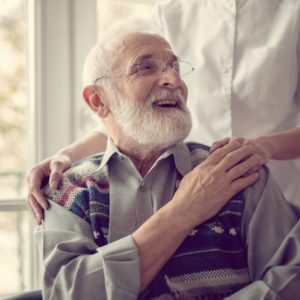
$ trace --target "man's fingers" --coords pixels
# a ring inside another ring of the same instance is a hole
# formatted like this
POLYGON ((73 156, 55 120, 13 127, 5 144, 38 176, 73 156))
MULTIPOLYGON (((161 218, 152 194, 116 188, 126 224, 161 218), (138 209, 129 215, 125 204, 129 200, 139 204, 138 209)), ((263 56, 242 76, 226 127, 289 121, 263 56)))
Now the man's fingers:
POLYGON ((259 177, 259 176, 258 172, 254 172, 244 177, 241 177, 232 182, 231 187, 231 192, 232 196, 244 189, 255 182, 259 177))
POLYGON ((258 171, 260 166, 263 164, 259 164, 259 165, 252 168, 243 175, 244 177, 250 174, 258 171))
MULTIPOLYGON (((245 160, 252 155, 254 157, 253 153, 255 152, 255 148, 251 145, 246 145, 248 146, 243 146, 227 154, 225 158, 220 162, 220 167, 227 171, 240 162, 244 160, 245 160)), ((258 156, 255 156, 255 159, 257 162, 258 165, 261 161, 259 154, 258 156)))
POLYGON ((257 170, 261 163, 261 158, 260 156, 256 154, 257 155, 253 155, 241 162, 235 165, 230 169, 227 172, 231 179, 232 180, 234 180, 240 177, 245 176, 253 172, 253 171, 257 171, 257 170))

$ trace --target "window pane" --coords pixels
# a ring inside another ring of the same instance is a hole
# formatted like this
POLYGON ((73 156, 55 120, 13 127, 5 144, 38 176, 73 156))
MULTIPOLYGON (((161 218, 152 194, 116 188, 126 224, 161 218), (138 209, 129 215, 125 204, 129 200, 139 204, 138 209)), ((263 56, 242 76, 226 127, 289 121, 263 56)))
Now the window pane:
POLYGON ((1 192, 0 199, 15 198, 25 194, 24 187, 24 175, 26 167, 27 147, 27 88, 26 67, 27 47, 26 43, 27 39, 26 12, 26 0, 0 0, 0 43, 1 47, 0 72, 0 176, 0 186, 1 192))
POLYGON ((0 296, 11 293, 24 290, 29 288, 29 239, 28 212, 0 212, 0 276, 1 280, 0 285, 0 296))
POLYGON ((28 154, 27 151, 27 109, 28 105, 27 98, 27 80, 26 76, 27 70, 26 64, 27 52, 27 22, 26 18, 27 8, 27 4, 26 0, 0 0, 0 116, 0 190, 1 190, 0 201, 0 295, 4 295, 8 293, 14 293, 29 288, 29 253, 28 249, 29 241, 28 219, 27 212, 18 212, 14 211, 14 206, 10 207, 11 212, 5 212, 2 200, 16 199, 21 200, 25 194, 25 188, 24 179, 28 154))

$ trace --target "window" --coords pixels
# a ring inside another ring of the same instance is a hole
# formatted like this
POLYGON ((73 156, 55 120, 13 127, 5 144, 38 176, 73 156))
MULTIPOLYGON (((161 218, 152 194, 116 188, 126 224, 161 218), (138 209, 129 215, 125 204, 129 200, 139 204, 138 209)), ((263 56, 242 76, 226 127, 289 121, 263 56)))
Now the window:
POLYGON ((0 198, 0 276, 1 280, 0 295, 26 289, 29 284, 29 268, 28 264, 29 246, 28 242, 29 238, 28 218, 24 203, 25 193, 25 175, 27 166, 28 148, 28 126, 27 67, 27 6, 25 0, 0 0, 0 39, 1 49, 0 72, 0 186, 1 193, 0 198))
POLYGON ((0 128, 1 132, 0 147, 0 160, 1 172, 0 177, 1 199, 18 199, 24 195, 24 174, 26 169, 27 145, 27 98, 26 53, 27 39, 26 2, 23 0, 12 0, 10 1, 0 0, 0 35, 1 49, 0 72, 0 128))
POLYGON ((0 127, 0 185, 2 192, 0 196, 0 296, 7 294, 39 287, 40 271, 38 254, 33 238, 33 231, 34 223, 25 206, 26 189, 25 176, 29 167, 51 155, 60 148, 73 141, 79 124, 76 114, 76 102, 81 100, 81 72, 84 59, 88 51, 96 41, 97 24, 96 19, 96 0, 74 0, 70 1, 52 0, 37 1, 33 0, 0 0, 0 42, 1 46, 0 73, 0 110, 1 114, 0 127))
POLYGON ((52 0, 37 1, 33 0, 0 0, 0 42, 1 48, 0 75, 0 187, 2 192, 0 196, 0 296, 7 294, 39 287, 40 270, 37 250, 34 243, 32 234, 34 222, 25 207, 26 188, 25 175, 29 167, 53 154, 59 149, 86 133, 95 123, 89 126, 91 115, 82 99, 81 92, 82 86, 81 77, 84 60, 89 50, 96 42, 102 28, 119 21, 125 14, 145 18, 151 15, 151 10, 157 0, 74 0, 70 1, 52 0))

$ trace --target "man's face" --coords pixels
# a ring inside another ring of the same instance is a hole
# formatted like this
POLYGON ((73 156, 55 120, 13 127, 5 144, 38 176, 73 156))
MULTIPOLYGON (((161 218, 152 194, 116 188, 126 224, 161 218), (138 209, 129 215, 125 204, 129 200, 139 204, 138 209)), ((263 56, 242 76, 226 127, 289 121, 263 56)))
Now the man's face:
POLYGON ((185 105, 187 97, 187 88, 185 84, 181 79, 178 72, 172 68, 172 63, 177 60, 168 43, 161 37, 154 35, 139 33, 132 33, 125 36, 115 49, 114 53, 117 58, 115 66, 115 70, 122 70, 112 77, 111 103, 110 108, 115 120, 125 135, 129 136, 140 144, 152 145, 154 147, 165 147, 176 143, 184 139, 190 130, 191 126, 191 121, 189 112, 185 105), (164 71, 160 69, 156 72, 138 72, 136 66, 142 64, 143 67, 151 66, 146 63, 150 58, 160 62, 164 71))
MULTIPOLYGON (((124 69, 125 71, 113 77, 113 84, 119 93, 132 101, 137 101, 142 102, 146 100, 153 89, 159 89, 176 90, 181 93, 186 102, 187 96, 187 88, 185 84, 181 79, 178 73, 170 67, 164 72, 159 71, 155 74, 141 76, 136 70, 136 65, 142 63, 147 58, 151 58, 159 60, 170 66, 177 59, 170 46, 161 36, 142 33, 131 33, 124 36, 113 54, 117 57, 115 69, 124 69)), ((159 109, 163 107, 157 106, 156 109, 159 109)))

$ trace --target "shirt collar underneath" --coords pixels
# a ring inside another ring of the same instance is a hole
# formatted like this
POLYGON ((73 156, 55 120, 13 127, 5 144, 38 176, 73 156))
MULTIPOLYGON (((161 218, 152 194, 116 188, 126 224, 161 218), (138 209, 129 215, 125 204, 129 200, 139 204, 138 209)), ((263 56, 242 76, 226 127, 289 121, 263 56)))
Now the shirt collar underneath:
MULTIPOLYGON (((191 171, 192 167, 190 152, 186 144, 182 142, 179 143, 167 149, 157 160, 161 160, 173 155, 176 168, 181 175, 184 176, 190 171, 191 171)), ((111 157, 115 155, 121 157, 126 155, 122 154, 109 136, 107 142, 107 147, 100 165, 96 172, 103 168, 105 166, 106 166, 111 157)))
POLYGON ((107 144, 106 149, 103 156, 101 163, 97 171, 103 168, 108 162, 113 155, 122 156, 124 156, 123 155, 119 150, 116 145, 115 145, 110 137, 108 137, 107 140, 107 144))
POLYGON ((168 149, 161 155, 159 159, 162 159, 167 157, 173 155, 176 168, 181 175, 184 176, 189 172, 193 169, 192 168, 191 157, 190 152, 186 144, 182 142, 181 142, 177 144, 173 146, 172 146, 168 149))

